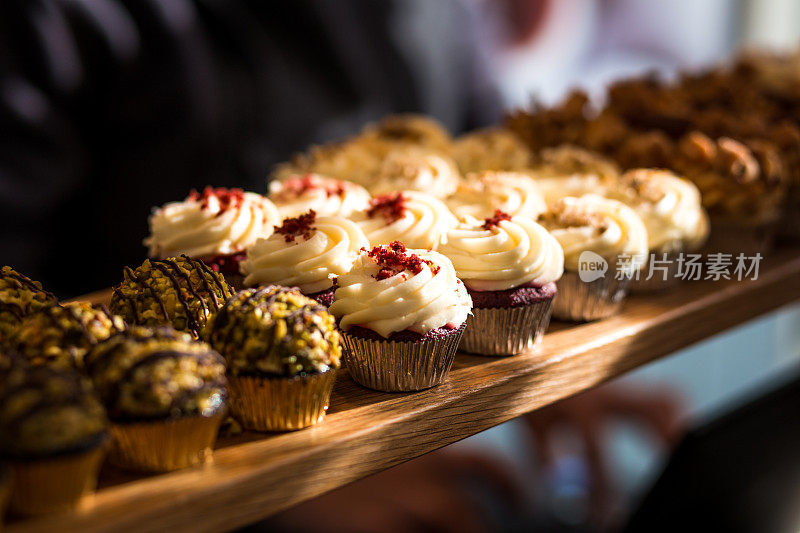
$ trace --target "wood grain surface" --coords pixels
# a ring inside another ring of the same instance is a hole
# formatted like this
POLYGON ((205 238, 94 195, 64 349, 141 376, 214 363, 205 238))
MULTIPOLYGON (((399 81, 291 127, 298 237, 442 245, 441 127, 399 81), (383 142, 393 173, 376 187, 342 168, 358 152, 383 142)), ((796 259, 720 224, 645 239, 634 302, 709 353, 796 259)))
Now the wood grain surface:
MULTIPOLYGON (((418 393, 390 394, 365 390, 354 383, 344 370, 340 373, 327 418, 317 427, 293 433, 266 435, 247 433, 220 442, 212 464, 168 474, 143 476, 106 469, 101 476, 101 489, 78 510, 68 514, 9 523, 10 532, 67 530, 92 531, 222 531, 251 523, 310 498, 431 451, 598 384, 800 298, 800 250, 782 250, 765 261, 757 281, 687 282, 666 293, 632 297, 619 316, 583 326, 553 323, 538 352, 507 358, 489 358, 460 354, 447 381, 436 388, 418 393)), ((108 291, 91 295, 94 302, 108 299, 108 291)))

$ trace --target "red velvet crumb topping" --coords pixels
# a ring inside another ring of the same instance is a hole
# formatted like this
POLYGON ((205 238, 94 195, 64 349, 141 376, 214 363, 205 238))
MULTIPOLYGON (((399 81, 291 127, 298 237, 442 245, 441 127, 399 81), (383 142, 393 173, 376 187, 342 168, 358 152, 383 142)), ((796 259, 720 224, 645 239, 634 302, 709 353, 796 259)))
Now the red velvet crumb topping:
POLYGON ((427 264, 435 275, 439 272, 440 267, 431 261, 421 258, 414 254, 408 253, 404 244, 398 241, 395 241, 388 245, 375 246, 368 252, 368 256, 375 260, 379 267, 381 267, 378 273, 373 276, 380 281, 391 277, 407 270, 416 275, 422 271, 423 264, 427 264))
POLYGON ((282 187, 278 195, 287 198, 293 198, 298 197, 309 190, 322 190, 326 193, 328 197, 336 195, 341 196, 345 193, 345 187, 342 182, 333 180, 325 180, 318 177, 313 174, 306 174, 302 176, 291 177, 282 182, 282 187))
POLYGON ((493 217, 486 218, 484 223, 482 227, 487 230, 491 229, 493 227, 498 226, 501 221, 506 220, 511 220, 511 216, 498 209, 496 209, 493 217))
POLYGON ((387 223, 391 223, 401 218, 406 208, 405 203, 406 200, 402 194, 397 192, 383 195, 372 198, 367 211, 367 215, 372 218, 379 214, 383 215, 387 221, 387 223))
POLYGON ((316 212, 312 209, 306 213, 297 217, 284 219, 281 226, 274 226, 274 233, 283 234, 286 242, 293 242, 298 236, 302 236, 307 240, 311 237, 311 233, 314 229, 313 225, 316 219, 316 212))
POLYGON ((219 214, 221 214, 229 209, 237 209, 242 205, 244 198, 244 190, 235 188, 229 189, 222 187, 215 188, 207 185, 201 194, 194 189, 191 190, 186 201, 197 201, 201 202, 201 209, 205 210, 209 209, 211 197, 216 198, 220 205, 220 209, 219 214))

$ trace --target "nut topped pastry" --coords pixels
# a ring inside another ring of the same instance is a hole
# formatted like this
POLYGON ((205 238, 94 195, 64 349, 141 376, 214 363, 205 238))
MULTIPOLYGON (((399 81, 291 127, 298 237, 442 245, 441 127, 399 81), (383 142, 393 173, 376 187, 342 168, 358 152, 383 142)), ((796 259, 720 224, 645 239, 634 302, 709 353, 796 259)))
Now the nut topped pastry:
POLYGON ((508 129, 498 127, 479 130, 462 135, 454 141, 452 155, 462 173, 475 173, 490 170, 516 171, 528 169, 532 166, 535 160, 533 153, 520 138, 508 129))
MULTIPOLYGON (((370 195, 365 188, 353 182, 325 177, 321 175, 308 173, 304 175, 294 175, 279 181, 271 181, 269 188, 269 198, 277 207, 281 219, 298 216, 310 210, 314 210, 319 216, 340 216, 347 217, 356 211, 363 210, 367 205, 370 199, 370 195)), ((262 235, 263 239, 270 235, 262 235)), ((277 220, 276 225, 281 223, 277 220)))
POLYGON ((298 290, 277 286, 269 286, 258 289, 244 289, 230 299, 215 317, 207 331, 207 340, 226 358, 231 389, 231 405, 234 417, 247 429, 258 431, 280 431, 300 429, 320 422, 326 413, 341 356, 340 337, 333 318, 323 306, 301 294, 298 290))
POLYGON ((435 249, 448 229, 457 223, 457 219, 442 201, 430 195, 417 191, 402 191, 374 197, 370 202, 368 209, 355 215, 351 218, 360 225, 371 245, 386 244, 399 240, 409 247, 425 249, 435 249))
POLYGON ((517 172, 507 172, 487 171, 479 174, 469 175, 465 183, 460 186, 454 195, 447 199, 446 204, 456 216, 462 219, 468 217, 479 220, 483 220, 492 216, 498 210, 512 216, 521 215, 535 218, 546 209, 544 198, 536 181, 526 174, 517 172))
POLYGON ((105 306, 79 302, 73 302, 46 308, 24 319, 13 339, 12 344, 17 352, 28 359, 33 366, 44 365, 66 368, 82 368, 83 358, 87 351, 99 342, 125 329, 126 325, 121 317, 111 314, 105 306))
POLYGON ((238 273, 238 261, 246 250, 257 238, 268 236, 280 219, 277 208, 269 200, 258 194, 235 189, 206 187, 202 192, 192 191, 184 201, 172 202, 154 210, 149 220, 151 234, 144 242, 151 258, 162 259, 183 255, 202 260, 211 267, 224 273, 238 273))
POLYGON ((227 396, 224 359, 205 343, 194 340, 191 335, 166 327, 148 328, 136 326, 101 343, 91 350, 85 360, 85 368, 106 408, 111 419, 126 421, 159 418, 177 418, 189 416, 211 416, 218 413, 224 407, 227 396))
POLYGON ((421 191, 438 198, 445 198, 453 193, 461 180, 459 172, 454 161, 443 153, 412 146, 401 149, 397 149, 389 153, 384 160, 374 182, 368 187, 373 194, 378 195, 403 190, 410 190, 421 191))
POLYGON ((180 331, 187 331, 197 338, 211 315, 217 312, 227 298, 234 292, 222 276, 201 261, 185 256, 163 260, 146 260, 139 268, 133 269, 126 267, 124 273, 124 281, 114 288, 110 306, 112 312, 121 316, 128 324, 149 326, 170 325, 180 331))
POLYGON ((448 152, 452 141, 449 133, 442 124, 426 115, 408 113, 402 114, 390 115, 375 123, 368 124, 356 139, 369 140, 375 139, 388 142, 402 144, 410 144, 426 148, 448 152))
POLYGON ((41 283, 33 280, 17 272, 8 266, 4 266, 0 272, 0 344, 6 343, 18 327, 23 318, 42 309, 57 304, 57 298, 51 293, 42 289, 41 283))
POLYGON ((248 251, 247 260, 242 263, 242 271, 245 276, 244 286, 277 285, 296 287, 304 294, 327 306, 332 302, 335 277, 345 273, 350 270, 360 249, 369 246, 367 238, 356 223, 339 216, 320 217, 312 210, 298 217, 285 219, 269 238, 257 241, 248 251))

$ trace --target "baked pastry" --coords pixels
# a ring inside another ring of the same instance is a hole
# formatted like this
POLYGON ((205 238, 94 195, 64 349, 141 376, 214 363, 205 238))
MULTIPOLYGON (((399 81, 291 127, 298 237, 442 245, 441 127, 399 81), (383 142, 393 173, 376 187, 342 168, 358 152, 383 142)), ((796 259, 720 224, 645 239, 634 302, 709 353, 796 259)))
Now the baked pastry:
POLYGON ((635 211, 621 202, 596 195, 585 195, 580 197, 566 197, 555 203, 539 218, 539 222, 550 231, 562 247, 564 254, 564 274, 557 283, 558 295, 554 302, 553 316, 560 319, 576 321, 587 321, 610 316, 619 310, 627 294, 627 286, 646 260, 648 249, 647 232, 643 221, 635 211))
POLYGON ((357 139, 364 141, 381 141, 397 144, 414 145, 446 153, 450 152, 452 140, 449 133, 443 125, 430 117, 420 114, 407 113, 403 114, 388 115, 376 123, 367 124, 357 139))
POLYGON ((321 422, 327 410, 336 372, 340 365, 341 351, 333 317, 317 302, 302 295, 297 289, 275 286, 242 290, 227 301, 207 329, 207 340, 226 359, 231 390, 231 405, 233 414, 246 429, 258 431, 278 431, 299 429, 321 422))
POLYGON ((531 218, 520 215, 512 217, 498 210, 494 216, 483 221, 463 222, 448 232, 446 242, 439 251, 451 260, 459 279, 463 281, 473 302, 472 315, 468 319, 460 347, 464 351, 485 355, 514 355, 534 348, 549 324, 556 287, 555 283, 563 273, 564 254, 557 240, 531 218))
POLYGON ((74 302, 49 307, 29 316, 23 320, 11 342, 16 352, 27 358, 33 366, 43 365, 81 369, 84 356, 88 350, 99 342, 125 329, 126 325, 121 317, 111 314, 105 306, 80 302, 74 302))
POLYGON ((612 161, 596 153, 572 145, 563 145, 555 147, 542 149, 539 154, 539 160, 530 172, 548 205, 553 203, 567 196, 581 196, 585 194, 598 194, 603 195, 616 188, 620 172, 616 164, 612 161))
POLYGON ((336 277, 349 271, 360 249, 370 246, 366 236, 356 223, 339 216, 320 217, 312 210, 298 217, 285 219, 269 238, 257 241, 248 251, 247 260, 242 263, 242 272, 245 276, 244 286, 278 285, 296 287, 303 293, 326 307, 332 303, 336 277))
POLYGON ((678 282, 678 258, 681 253, 696 251, 704 244, 709 232, 708 217, 701 204, 699 191, 694 184, 668 171, 648 169, 633 169, 622 175, 619 186, 611 192, 612 196, 632 207, 643 220, 648 234, 649 260, 653 272, 640 272, 638 279, 634 279, 630 286, 631 290, 654 290, 666 288, 678 282), (657 262, 659 270, 655 270, 657 262))
POLYGON ((449 372, 472 305, 470 297, 462 282, 457 278, 452 263, 445 256, 433 251, 407 249, 400 241, 361 251, 351 271, 339 277, 339 283, 330 312, 339 319, 339 326, 342 331, 344 351, 349 371, 355 381, 369 388, 386 391, 408 391, 429 388, 441 382, 449 372))
MULTIPOLYGON (((320 216, 340 216, 347 217, 356 211, 360 211, 366 208, 370 199, 370 195, 365 188, 352 182, 327 177, 317 174, 307 174, 303 175, 294 175, 279 181, 272 181, 269 186, 269 198, 277 207, 281 220, 292 217, 296 217, 313 209, 320 216)), ((264 234, 261 238, 267 238, 269 234, 264 234)), ((281 223, 277 220, 276 225, 281 223)))
POLYGON ((452 156, 463 174, 476 173, 487 171, 522 171, 532 167, 536 159, 533 153, 519 137, 509 130, 501 127, 494 127, 469 132, 457 138, 453 143, 452 156))
POLYGON ((228 285, 223 276, 200 261, 184 256, 163 260, 147 260, 135 270, 128 267, 124 269, 124 281, 114 288, 110 305, 111 312, 120 315, 128 324, 149 326, 170 325, 180 331, 187 331, 197 338, 208 320, 233 293, 233 289, 228 285))
POLYGON ((120 466, 141 471, 170 471, 202 463, 211 455, 220 425, 226 414, 227 387, 224 359, 205 343, 194 340, 191 336, 168 327, 151 328, 134 327, 93 347, 85 359, 85 369, 109 414, 113 439, 111 459, 120 466))
POLYGON ((454 193, 461 179, 458 169, 455 163, 450 157, 443 153, 425 149, 415 146, 409 146, 396 149, 390 152, 385 158, 373 182, 368 187, 372 194, 379 195, 402 190, 411 190, 424 192, 438 198, 445 198, 454 193))
POLYGON ((402 191, 374 197, 366 211, 352 215, 352 219, 360 226, 371 245, 386 244, 399 240, 409 247, 427 249, 436 249, 447 230, 457 223, 456 218, 442 201, 430 195, 417 191, 402 191))
POLYGON ((76 506, 81 497, 94 491, 97 480, 97 474, 103 459, 108 438, 107 421, 104 410, 93 394, 90 385, 75 371, 43 367, 31 368, 22 362, 18 362, 2 371, 3 377, 0 384, 0 454, 9 464, 13 472, 14 483, 11 499, 11 511, 17 514, 30 515, 64 511, 76 506))
POLYGON ((499 210, 512 216, 519 215, 531 217, 536 217, 546 209, 544 198, 536 182, 527 174, 516 172, 505 172, 487 171, 479 174, 468 175, 466 180, 446 202, 451 211, 460 219, 469 217, 481 221, 494 215, 495 211, 499 210))
POLYGON ((6 344, 19 326, 23 318, 38 311, 58 303, 55 295, 42 289, 41 283, 33 280, 17 272, 8 266, 4 266, 0 272, 0 345, 6 344))
POLYGON ((165 259, 182 255, 201 260, 213 269, 222 273, 233 280, 239 273, 239 262, 243 259, 245 251, 257 238, 268 236, 281 218, 274 204, 259 194, 233 189, 206 187, 202 192, 192 191, 184 201, 172 202, 154 210, 149 220, 150 235, 144 242, 149 251, 149 257, 155 259, 165 259))

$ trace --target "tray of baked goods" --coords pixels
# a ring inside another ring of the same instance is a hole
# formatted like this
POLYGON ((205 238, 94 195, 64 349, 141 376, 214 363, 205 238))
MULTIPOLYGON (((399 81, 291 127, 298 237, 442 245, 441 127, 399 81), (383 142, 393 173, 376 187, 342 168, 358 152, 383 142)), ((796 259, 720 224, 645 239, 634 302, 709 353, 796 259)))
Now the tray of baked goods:
POLYGON ((351 138, 312 148, 273 170, 266 194, 210 187, 152 210, 147 260, 122 269, 117 286, 71 302, 60 302, 39 283, 5 266, 0 277, 0 408, 0 497, 10 531, 155 529, 212 530, 237 528, 580 391, 800 298, 800 248, 790 244, 800 231, 800 98, 790 59, 760 56, 667 83, 635 79, 611 86, 605 107, 596 109, 578 92, 560 106, 513 112, 502 125, 454 137, 429 117, 407 115, 386 117, 351 138))

